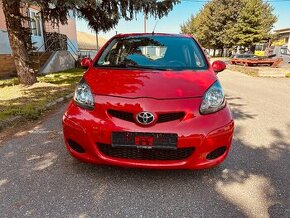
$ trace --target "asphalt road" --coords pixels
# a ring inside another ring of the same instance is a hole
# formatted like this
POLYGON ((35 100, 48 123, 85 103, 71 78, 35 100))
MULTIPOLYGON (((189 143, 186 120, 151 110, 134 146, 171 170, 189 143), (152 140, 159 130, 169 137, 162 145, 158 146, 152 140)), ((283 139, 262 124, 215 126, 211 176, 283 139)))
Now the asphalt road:
POLYGON ((226 161, 220 166, 211 170, 195 171, 166 171, 127 169, 105 166, 98 166, 81 163, 71 158, 64 147, 61 128, 61 118, 65 109, 65 105, 45 119, 38 125, 33 128, 18 133, 11 139, 1 143, 0 148, 0 217, 290 217, 290 86, 290 79, 253 78, 236 72, 225 71, 219 75, 233 112, 236 123, 236 129, 232 149, 226 161))

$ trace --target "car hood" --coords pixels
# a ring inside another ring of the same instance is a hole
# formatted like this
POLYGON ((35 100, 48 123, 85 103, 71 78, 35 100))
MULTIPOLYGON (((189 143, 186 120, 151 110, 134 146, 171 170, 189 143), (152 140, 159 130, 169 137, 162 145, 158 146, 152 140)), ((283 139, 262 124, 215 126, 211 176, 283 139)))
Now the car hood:
POLYGON ((202 97, 205 92, 216 80, 216 75, 209 70, 201 71, 193 71, 189 70, 183 71, 161 71, 139 70, 130 70, 116 69, 112 70, 104 69, 94 69, 90 68, 84 77, 95 95, 103 95, 116 96, 128 98, 137 98, 146 97, 160 99, 188 98, 191 97, 202 97))

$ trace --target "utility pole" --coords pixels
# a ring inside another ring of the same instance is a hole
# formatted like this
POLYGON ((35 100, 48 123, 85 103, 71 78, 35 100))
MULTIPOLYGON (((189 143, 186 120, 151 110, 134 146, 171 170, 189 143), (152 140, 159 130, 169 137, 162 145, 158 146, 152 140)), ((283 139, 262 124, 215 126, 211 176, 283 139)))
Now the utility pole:
POLYGON ((144 13, 144 33, 148 32, 146 31, 147 25, 147 15, 148 14, 144 13))
POLYGON ((97 50, 99 50, 99 43, 98 36, 98 32, 96 32, 96 38, 97 50))

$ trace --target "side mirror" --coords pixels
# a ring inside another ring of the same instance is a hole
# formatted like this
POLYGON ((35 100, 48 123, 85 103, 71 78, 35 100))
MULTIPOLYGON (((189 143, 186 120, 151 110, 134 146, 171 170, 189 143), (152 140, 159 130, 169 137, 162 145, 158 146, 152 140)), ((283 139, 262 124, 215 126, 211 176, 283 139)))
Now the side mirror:
POLYGON ((83 58, 80 63, 81 66, 85 68, 89 68, 90 67, 92 63, 92 59, 87 57, 85 58, 83 58))
POLYGON ((222 61, 215 61, 212 63, 212 67, 215 73, 218 73, 226 69, 226 64, 222 61))

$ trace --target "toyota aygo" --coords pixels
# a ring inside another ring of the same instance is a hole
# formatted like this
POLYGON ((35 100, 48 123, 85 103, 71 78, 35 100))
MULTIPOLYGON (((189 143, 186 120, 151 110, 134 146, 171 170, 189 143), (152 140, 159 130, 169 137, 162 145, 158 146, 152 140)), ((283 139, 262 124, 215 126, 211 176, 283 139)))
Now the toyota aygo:
POLYGON ((81 64, 88 68, 82 79, 76 87, 74 98, 70 103, 63 117, 63 131, 66 146, 71 155, 82 161, 98 164, 106 164, 127 167, 134 167, 168 169, 200 169, 212 167, 221 163, 228 156, 235 126, 220 83, 216 74, 227 67, 222 61, 216 61, 210 64, 198 42, 189 35, 159 34, 126 34, 116 35, 106 43, 93 60, 87 58, 83 59, 81 64))

